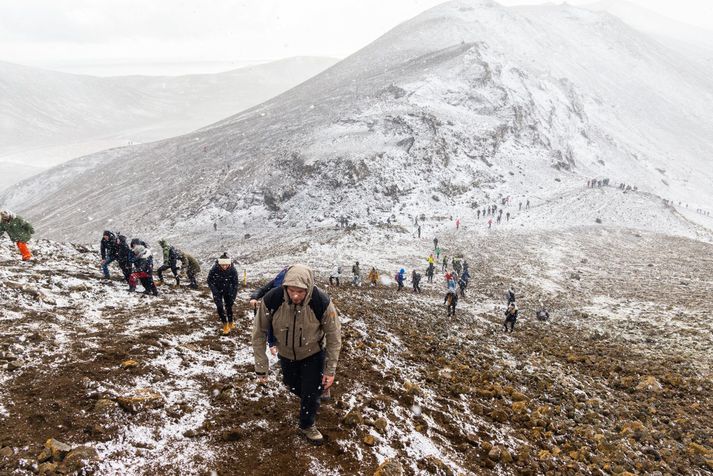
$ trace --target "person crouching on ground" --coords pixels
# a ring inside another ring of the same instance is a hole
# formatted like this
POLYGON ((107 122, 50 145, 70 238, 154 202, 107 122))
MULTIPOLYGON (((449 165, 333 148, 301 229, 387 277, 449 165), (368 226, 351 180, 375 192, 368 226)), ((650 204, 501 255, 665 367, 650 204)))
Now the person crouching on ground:
POLYGON ((233 318, 233 305, 237 295, 239 284, 239 280, 237 271, 231 260, 225 252, 216 262, 210 271, 207 279, 207 283, 212 293, 219 317, 223 325, 222 334, 227 336, 235 326, 233 318))
POLYGON ((138 279, 144 288, 144 294, 152 294, 157 297, 158 292, 154 283, 152 275, 153 271, 153 261, 151 251, 138 240, 133 239, 131 249, 134 257, 133 264, 134 270, 129 277, 129 292, 135 292, 137 281, 138 279))
POLYGON ((19 216, 6 209, 0 209, 0 237, 6 232, 9 237, 16 245, 22 256, 22 261, 28 261, 33 257, 27 245, 34 231, 32 225, 19 216))
POLYGON ((300 431, 310 443, 320 445, 325 439, 315 424, 321 393, 333 385, 341 346, 341 327, 335 308, 328 295, 314 285, 314 272, 304 265, 294 265, 288 269, 281 287, 271 290, 264 297, 254 321, 252 340, 255 362, 255 370, 261 384, 266 382, 269 363, 266 351, 266 336, 271 326, 277 340, 278 354, 284 382, 292 393, 301 398, 299 425, 300 431))

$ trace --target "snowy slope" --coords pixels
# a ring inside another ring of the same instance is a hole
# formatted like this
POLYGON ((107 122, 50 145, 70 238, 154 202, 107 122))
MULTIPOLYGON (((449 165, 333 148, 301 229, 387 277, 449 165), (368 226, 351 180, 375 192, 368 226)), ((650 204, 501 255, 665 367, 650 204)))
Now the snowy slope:
MULTIPOLYGON (((0 151, 2 161, 47 166, 104 149, 128 144, 151 141, 191 131, 259 103, 282 92, 331 66, 336 60, 328 58, 298 57, 221 73, 170 77, 146 76, 112 77, 104 78, 55 72, 0 62, 0 151)), ((5 174, 10 170, 0 169, 5 174)))
MULTIPOLYGON (((472 221, 476 210, 510 196, 550 202, 563 193, 577 193, 590 177, 609 177, 615 186, 624 181, 650 196, 652 218, 645 223, 635 219, 638 201, 623 200, 624 218, 614 224, 669 232, 657 215, 672 213, 662 205, 662 197, 711 208, 713 137, 711 79, 696 66, 610 15, 563 5, 506 8, 489 1, 460 1, 443 4, 393 29, 370 45, 316 77, 259 106, 191 134, 121 152, 99 170, 90 170, 43 193, 41 180, 24 187, 41 202, 28 208, 12 198, 23 191, 21 186, 5 194, 5 200, 26 213, 43 235, 62 239, 93 240, 108 222, 148 237, 177 236, 205 251, 229 244, 237 247, 244 237, 274 236, 277 228, 285 239, 317 237, 344 215, 360 226, 384 224, 389 217, 404 225, 422 213, 430 221, 458 215, 472 221), (216 220, 221 233, 206 233, 216 220), (71 207, 65 205, 66 196, 78 197, 71 207)), ((677 234, 697 235, 697 228, 686 223, 673 226, 677 234)), ((591 225, 591 216, 571 224, 591 225)), ((564 205, 577 210, 576 201, 564 205)))
MULTIPOLYGON (((203 270, 198 291, 168 285, 160 286, 158 297, 129 294, 121 280, 100 280, 98 248, 38 240, 31 243, 36 259, 26 264, 8 240, 0 241, 0 473, 26 476, 45 472, 39 456, 48 438, 55 438, 73 447, 89 446, 93 455, 77 466, 76 458, 56 456, 53 462, 63 474, 273 474, 288 475, 371 474, 387 460, 405 470, 401 474, 544 474, 548 472, 679 474, 708 474, 713 466, 710 433, 713 409, 710 393, 713 359, 711 335, 712 245, 693 240, 602 228, 521 234, 498 232, 476 239, 462 230, 442 233, 441 244, 449 256, 460 255, 469 260, 473 278, 453 317, 444 315, 442 278, 422 283, 423 294, 395 290, 395 286, 330 287, 326 279, 332 257, 315 248, 305 257, 315 261, 318 285, 330 293, 342 319, 343 344, 331 401, 321 405, 318 423, 329 439, 323 447, 312 447, 300 437, 296 427, 299 403, 284 386, 274 357, 267 387, 255 382, 250 335, 253 315, 246 301, 256 284, 251 266, 248 285, 241 288, 235 305, 236 331, 222 338, 203 270), (514 334, 502 334, 503 289, 514 284, 520 313, 514 334), (551 313, 549 322, 538 322, 533 316, 543 301, 551 313)), ((390 271, 363 255, 362 266, 376 265, 386 277, 390 271)), ((427 251, 431 239, 422 239, 419 245, 427 251)), ((274 274, 275 266, 255 269, 274 274)))

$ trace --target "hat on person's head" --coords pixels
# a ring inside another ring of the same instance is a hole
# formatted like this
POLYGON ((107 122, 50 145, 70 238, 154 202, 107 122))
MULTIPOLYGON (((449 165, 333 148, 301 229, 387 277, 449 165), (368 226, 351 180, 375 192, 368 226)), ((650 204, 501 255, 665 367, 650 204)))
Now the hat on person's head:
POLYGON ((227 253, 223 253, 218 260, 218 264, 221 265, 230 265, 232 264, 232 260, 228 257, 227 253))

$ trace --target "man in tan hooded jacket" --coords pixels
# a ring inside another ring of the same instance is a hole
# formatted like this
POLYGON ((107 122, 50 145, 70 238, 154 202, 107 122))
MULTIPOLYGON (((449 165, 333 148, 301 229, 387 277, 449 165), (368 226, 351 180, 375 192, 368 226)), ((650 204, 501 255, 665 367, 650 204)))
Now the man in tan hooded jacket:
POLYGON ((311 443, 321 444, 324 438, 314 424, 322 392, 333 384, 341 345, 341 327, 335 308, 328 295, 314 285, 314 272, 304 265, 292 265, 286 272, 282 286, 272 290, 264 296, 254 322, 252 341, 255 359, 255 370, 261 382, 266 382, 269 362, 266 352, 266 336, 270 326, 277 341, 278 355, 283 375, 283 381, 293 393, 301 398, 299 429, 311 443))

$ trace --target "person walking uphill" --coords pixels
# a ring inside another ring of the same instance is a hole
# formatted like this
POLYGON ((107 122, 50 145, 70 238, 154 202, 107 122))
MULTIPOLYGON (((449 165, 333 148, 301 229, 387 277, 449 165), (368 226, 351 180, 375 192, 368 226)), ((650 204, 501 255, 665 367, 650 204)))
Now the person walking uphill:
POLYGON ((224 335, 228 335, 235 326, 234 324, 232 308, 237 295, 239 283, 239 279, 237 271, 227 253, 223 253, 214 265, 210 271, 207 279, 207 283, 211 291, 217 310, 220 319, 223 325, 222 331, 224 335))
POLYGON ((177 261, 181 260, 183 255, 181 252, 174 247, 169 245, 165 239, 161 239, 159 243, 163 251, 163 265, 158 268, 157 272, 159 281, 164 282, 163 276, 163 272, 169 269, 171 269, 176 281, 177 287, 180 283, 179 272, 178 270, 177 261))
POLYGON ((328 295, 314 285, 314 272, 304 265, 293 265, 287 270, 282 287, 271 290, 265 295, 254 322, 252 340, 255 362, 255 370, 260 382, 266 383, 269 363, 265 348, 267 334, 271 327, 277 339, 278 354, 284 382, 292 393, 301 398, 299 422, 299 429, 309 442, 319 445, 325 440, 315 423, 322 391, 330 388, 334 381, 341 345, 341 327, 335 308, 328 295))
POLYGON ((0 209, 0 236, 7 232, 9 238, 15 243, 22 256, 22 261, 28 261, 33 257, 27 245, 34 231, 32 225, 19 216, 6 209, 0 209))
POLYGON ((118 260, 118 244, 116 236, 110 230, 104 230, 101 241, 100 240, 101 267, 102 272, 105 279, 110 279, 109 264, 114 261, 118 260))

